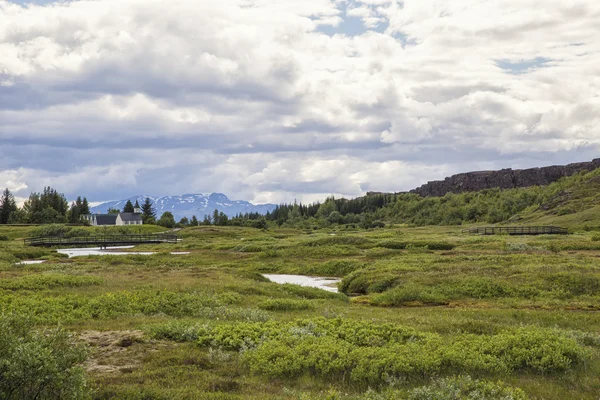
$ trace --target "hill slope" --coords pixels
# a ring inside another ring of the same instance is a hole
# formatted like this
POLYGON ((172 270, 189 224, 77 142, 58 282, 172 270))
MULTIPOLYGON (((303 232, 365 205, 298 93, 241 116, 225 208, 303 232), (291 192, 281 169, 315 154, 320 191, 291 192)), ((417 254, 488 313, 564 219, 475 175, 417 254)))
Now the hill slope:
POLYGON ((554 224, 572 228, 600 229, 600 168, 590 172, 583 171, 545 186, 538 186, 510 189, 491 188, 475 192, 456 193, 448 193, 443 196, 433 196, 423 197, 415 193, 373 193, 353 199, 329 199, 322 203, 307 205, 280 205, 267 217, 278 224, 306 228, 336 224, 367 228, 377 227, 383 224, 438 225, 489 224, 507 223, 514 224, 554 224))
POLYGON ((191 218, 195 214, 200 220, 207 214, 211 214, 216 209, 231 217, 241 213, 257 213, 264 214, 275 209, 275 204, 265 204, 255 205, 247 201, 235 200, 231 200, 225 195, 221 193, 213 193, 208 195, 200 194, 186 194, 179 196, 172 196, 156 197, 143 195, 130 197, 130 198, 117 201, 106 202, 91 208, 91 213, 105 213, 110 208, 122 209, 128 200, 135 204, 137 200, 141 206, 147 197, 152 201, 158 217, 166 211, 171 211, 177 220, 183 217, 191 218))
POLYGON ((582 171, 591 171, 600 167, 600 159, 595 159, 590 162, 575 163, 562 166, 551 166, 518 170, 504 169, 497 171, 483 171, 463 173, 451 176, 443 180, 430 182, 409 192, 425 196, 443 196, 448 193, 458 193, 479 191, 485 189, 497 188, 504 189, 510 189, 522 187, 539 186, 547 185, 557 181, 562 178, 571 176, 582 171))

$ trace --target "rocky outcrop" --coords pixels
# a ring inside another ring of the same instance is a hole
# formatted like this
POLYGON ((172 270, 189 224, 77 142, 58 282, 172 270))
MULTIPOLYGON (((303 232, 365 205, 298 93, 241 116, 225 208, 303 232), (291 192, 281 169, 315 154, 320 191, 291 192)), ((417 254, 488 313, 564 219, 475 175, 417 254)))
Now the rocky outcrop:
POLYGON ((492 188, 509 189, 523 187, 543 185, 547 185, 556 181, 563 177, 570 176, 582 171, 590 171, 600 167, 600 157, 590 162, 575 163, 562 166, 551 166, 518 170, 504 169, 497 171, 484 171, 463 173, 451 176, 441 181, 432 181, 416 189, 411 190, 411 193, 416 193, 424 197, 431 196, 443 196, 448 193, 457 193, 475 191, 492 188))

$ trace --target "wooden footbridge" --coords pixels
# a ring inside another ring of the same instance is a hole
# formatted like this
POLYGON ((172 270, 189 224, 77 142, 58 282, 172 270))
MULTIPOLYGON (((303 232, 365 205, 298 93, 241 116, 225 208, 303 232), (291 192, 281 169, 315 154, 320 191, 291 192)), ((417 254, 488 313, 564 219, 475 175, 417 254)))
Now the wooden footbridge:
POLYGON ((177 235, 161 234, 147 234, 143 235, 113 235, 91 236, 65 237, 34 237, 24 239, 24 245, 49 247, 60 246, 80 247, 93 246, 104 248, 111 246, 122 246, 127 245, 150 244, 175 243, 181 240, 177 235))
POLYGON ((467 229, 462 230, 462 233, 485 235, 505 234, 512 235, 530 235, 553 234, 559 234, 564 235, 568 234, 568 230, 565 228, 554 226, 515 226, 511 227, 483 227, 467 229))

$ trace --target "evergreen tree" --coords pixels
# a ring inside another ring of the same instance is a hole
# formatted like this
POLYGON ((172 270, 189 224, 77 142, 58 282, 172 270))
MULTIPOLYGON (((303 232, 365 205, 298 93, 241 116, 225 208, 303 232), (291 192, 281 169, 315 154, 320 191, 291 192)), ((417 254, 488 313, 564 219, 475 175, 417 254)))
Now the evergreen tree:
POLYGON ((149 198, 146 198, 141 208, 142 210, 142 219, 144 224, 151 224, 155 223, 156 217, 156 213, 153 204, 149 198))
POLYGON ((63 194, 59 194, 56 190, 49 187, 45 187, 43 193, 31 193, 29 198, 25 203, 23 208, 27 215, 28 222, 33 223, 63 223, 67 222, 67 217, 66 217, 69 207, 68 203, 63 194))
POLYGON ((205 214, 202 224, 205 225, 211 225, 212 221, 211 216, 207 214, 205 214))
POLYGON ((13 195, 7 187, 3 193, 0 199, 0 224, 7 224, 11 218, 11 214, 17 211, 17 206, 13 195))
POLYGON ((84 197, 82 202, 81 207, 80 213, 81 215, 85 215, 90 214, 90 210, 88 200, 87 202, 87 198, 84 197))
POLYGON ((212 223, 215 225, 219 225, 219 213, 218 209, 215 209, 213 212, 212 223))
POLYGON ((76 202, 73 202, 67 214, 67 218, 70 223, 74 223, 78 222, 80 214, 80 206, 78 206, 76 202))
POLYGON ((216 222, 215 225, 225 226, 229 225, 229 219, 227 215, 222 212, 219 212, 218 217, 218 225, 216 222))
POLYGON ((199 222, 196 216, 194 215, 191 220, 190 225, 195 226, 199 225, 199 222))
POLYGON ((190 223, 189 219, 186 217, 182 217, 184 218, 181 218, 178 224, 185 226, 189 225, 190 223))
POLYGON ((82 213, 81 211, 83 207, 83 203, 81 198, 79 195, 76 200, 76 201, 71 204, 71 207, 67 214, 67 218, 70 223, 76 223, 80 221, 80 217, 82 213))
POLYGON ((126 204, 123 209, 123 212, 126 213, 133 213, 134 211, 134 207, 131 201, 129 200, 127 200, 126 204))
POLYGON ((108 215, 109 214, 120 214, 121 212, 120 210, 112 207, 107 210, 108 215))
POLYGON ((175 221, 174 217, 172 213, 168 211, 167 211, 162 214, 162 215, 158 221, 158 224, 167 228, 173 228, 175 225, 175 221))

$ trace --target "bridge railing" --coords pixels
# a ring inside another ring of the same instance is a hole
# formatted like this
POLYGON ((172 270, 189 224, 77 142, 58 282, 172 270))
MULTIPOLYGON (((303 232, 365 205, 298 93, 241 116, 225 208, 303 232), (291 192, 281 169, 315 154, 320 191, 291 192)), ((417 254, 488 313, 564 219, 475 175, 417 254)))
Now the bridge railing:
POLYGON ((514 227, 482 227, 466 229, 463 229, 461 233, 485 235, 505 234, 512 235, 529 235, 552 234, 568 234, 568 230, 565 228, 554 226, 518 226, 514 227))
POLYGON ((65 237, 33 237, 24 239, 25 245, 40 246, 69 245, 86 244, 132 244, 155 243, 177 243, 179 239, 177 235, 159 234, 142 234, 138 235, 107 235, 87 236, 65 237))

